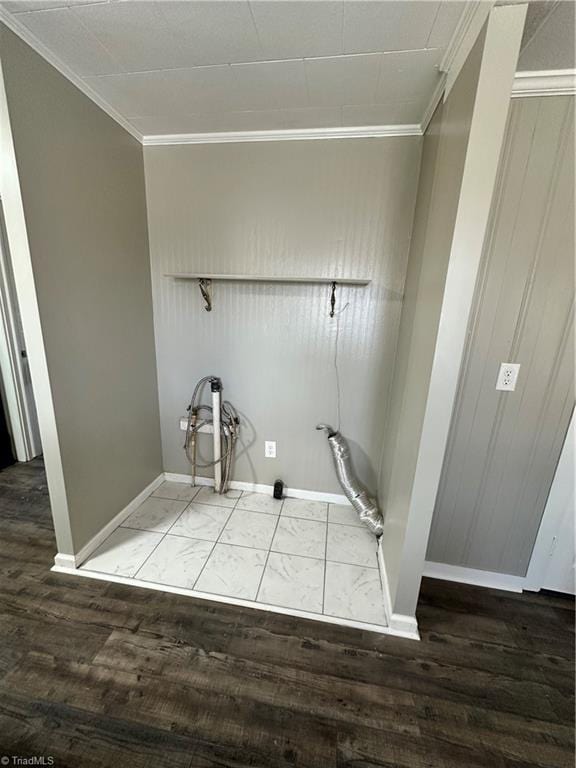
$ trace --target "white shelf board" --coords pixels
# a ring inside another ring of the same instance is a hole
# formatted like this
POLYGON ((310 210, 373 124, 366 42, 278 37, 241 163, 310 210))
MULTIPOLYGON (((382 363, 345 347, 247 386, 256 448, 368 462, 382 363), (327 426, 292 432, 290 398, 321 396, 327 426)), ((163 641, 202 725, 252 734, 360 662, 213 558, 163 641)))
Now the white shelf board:
POLYGON ((206 280, 240 282, 267 282, 315 284, 330 284, 335 281, 338 285, 351 285, 364 286, 370 283, 370 279, 362 278, 314 277, 287 277, 255 275, 216 274, 202 273, 168 273, 164 276, 180 280, 197 280, 201 279, 206 280))

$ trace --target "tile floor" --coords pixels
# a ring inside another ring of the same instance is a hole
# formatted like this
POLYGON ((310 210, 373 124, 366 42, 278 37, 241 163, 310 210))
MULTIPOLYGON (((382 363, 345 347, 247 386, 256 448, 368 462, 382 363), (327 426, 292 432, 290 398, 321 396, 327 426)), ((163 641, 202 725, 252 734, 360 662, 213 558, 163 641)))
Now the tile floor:
POLYGON ((174 587, 286 609, 377 625, 385 626, 382 591, 376 553, 376 540, 359 521, 352 507, 288 498, 280 501, 264 494, 234 491, 220 497, 207 487, 191 487, 182 483, 163 482, 81 566, 82 570, 132 578, 168 587, 174 587))

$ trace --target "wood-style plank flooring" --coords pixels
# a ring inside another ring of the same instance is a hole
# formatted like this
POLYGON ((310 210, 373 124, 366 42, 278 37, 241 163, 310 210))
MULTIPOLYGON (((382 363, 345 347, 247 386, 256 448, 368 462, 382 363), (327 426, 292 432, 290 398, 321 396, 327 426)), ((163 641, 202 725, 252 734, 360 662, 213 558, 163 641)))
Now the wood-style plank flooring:
POLYGON ((573 767, 574 763, 574 603, 570 599, 549 595, 513 594, 425 579, 418 611, 422 641, 418 643, 300 619, 50 572, 55 548, 42 462, 37 461, 0 472, 0 755, 52 757, 57 768, 113 768, 318 767, 486 768, 573 767))

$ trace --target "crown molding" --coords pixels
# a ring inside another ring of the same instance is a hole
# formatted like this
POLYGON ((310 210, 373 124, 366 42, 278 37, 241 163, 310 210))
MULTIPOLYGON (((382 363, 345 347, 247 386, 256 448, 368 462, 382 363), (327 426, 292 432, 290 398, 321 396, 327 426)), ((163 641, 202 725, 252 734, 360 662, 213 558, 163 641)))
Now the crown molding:
POLYGON ((447 73, 444 99, 448 96, 453 85, 494 5, 494 0, 478 0, 467 3, 442 60, 440 64, 440 71, 447 73))
POLYGON ((325 139, 370 138, 413 136, 422 136, 422 129, 420 123, 410 125, 395 125, 306 129, 207 133, 156 135, 144 136, 142 140, 143 146, 163 146, 187 144, 232 143, 249 142, 306 140, 325 139))
POLYGON ((576 68, 566 70, 553 70, 516 72, 511 97, 516 98, 544 96, 576 95, 576 68))
POLYGON ((446 86, 446 74, 442 72, 442 76, 435 89, 428 105, 424 112, 421 123, 421 129, 423 135, 425 133, 438 105, 442 99, 446 86))
POLYGON ((58 57, 41 42, 18 20, 17 16, 10 13, 0 6, 0 21, 5 25, 74 85, 85 95, 137 140, 142 143, 142 135, 118 112, 104 99, 96 92, 79 76, 75 73, 58 57))

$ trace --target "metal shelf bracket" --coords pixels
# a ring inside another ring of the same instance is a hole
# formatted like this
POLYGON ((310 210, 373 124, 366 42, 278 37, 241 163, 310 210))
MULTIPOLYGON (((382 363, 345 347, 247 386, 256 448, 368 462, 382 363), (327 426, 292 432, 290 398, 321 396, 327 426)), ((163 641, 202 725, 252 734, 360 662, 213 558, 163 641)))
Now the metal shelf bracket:
POLYGON ((211 284, 211 280, 203 278, 198 279, 198 285, 203 299, 205 303, 205 309, 208 313, 212 311, 211 284))

